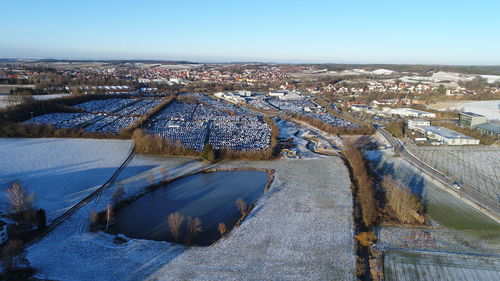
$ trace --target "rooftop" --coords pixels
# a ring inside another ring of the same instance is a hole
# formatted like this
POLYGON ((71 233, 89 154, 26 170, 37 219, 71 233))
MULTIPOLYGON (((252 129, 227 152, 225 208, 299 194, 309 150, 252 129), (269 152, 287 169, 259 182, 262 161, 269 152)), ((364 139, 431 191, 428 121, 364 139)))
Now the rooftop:
POLYGON ((470 112, 461 112, 460 115, 463 115, 473 117, 486 117, 484 116, 476 113, 470 112))
POLYGON ((407 121, 409 122, 430 122, 429 120, 416 118, 415 119, 411 119, 407 121))
POLYGON ((475 139, 473 138, 463 134, 443 127, 435 126, 422 126, 422 127, 426 132, 430 132, 448 139, 475 139))
POLYGON ((493 123, 482 123, 484 124, 477 125, 476 128, 480 128, 486 130, 491 131, 497 134, 500 134, 500 125, 493 123))

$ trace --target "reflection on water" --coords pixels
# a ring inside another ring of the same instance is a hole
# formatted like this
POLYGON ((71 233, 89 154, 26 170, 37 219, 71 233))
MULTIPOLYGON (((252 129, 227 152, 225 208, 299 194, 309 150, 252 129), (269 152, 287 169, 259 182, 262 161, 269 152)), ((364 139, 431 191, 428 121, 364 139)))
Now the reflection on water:
POLYGON ((235 201, 241 198, 248 205, 253 204, 263 191, 268 181, 268 173, 260 171, 218 171, 209 173, 197 174, 174 181, 143 196, 118 212, 110 229, 110 233, 122 233, 131 238, 137 238, 161 241, 177 241, 185 244, 188 234, 188 217, 201 219, 201 232, 192 238, 192 243, 198 245, 210 245, 221 237, 218 229, 219 223, 224 223, 229 232, 241 217, 241 213, 235 201), (181 214, 183 218, 178 239, 172 236, 168 219, 169 215, 177 212, 181 214))

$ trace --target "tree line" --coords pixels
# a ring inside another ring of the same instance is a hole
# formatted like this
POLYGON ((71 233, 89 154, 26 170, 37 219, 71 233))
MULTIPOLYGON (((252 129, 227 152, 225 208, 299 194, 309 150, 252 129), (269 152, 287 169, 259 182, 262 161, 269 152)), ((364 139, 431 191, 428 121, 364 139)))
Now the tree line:
POLYGON ((275 123, 271 118, 266 116, 264 120, 271 129, 271 138, 269 147, 267 149, 250 151, 240 151, 229 149, 214 150, 211 145, 207 144, 202 151, 199 151, 185 147, 180 141, 175 141, 155 135, 148 134, 146 130, 142 129, 136 129, 131 136, 135 144, 136 153, 165 156, 186 156, 201 157, 210 162, 213 162, 219 160, 240 159, 251 160, 270 160, 276 158, 279 154, 278 141, 279 129, 275 123))
POLYGON ((385 199, 387 204, 395 213, 397 217, 401 222, 406 223, 424 223, 425 219, 423 215, 424 207, 419 198, 416 194, 412 193, 410 189, 402 186, 395 180, 391 176, 385 175, 381 181, 381 185, 385 192, 385 199))
POLYGON ((371 135, 376 131, 371 127, 364 126, 356 127, 344 127, 334 126, 321 120, 304 115, 296 113, 291 116, 298 120, 303 121, 323 131, 331 134, 348 135, 371 135))

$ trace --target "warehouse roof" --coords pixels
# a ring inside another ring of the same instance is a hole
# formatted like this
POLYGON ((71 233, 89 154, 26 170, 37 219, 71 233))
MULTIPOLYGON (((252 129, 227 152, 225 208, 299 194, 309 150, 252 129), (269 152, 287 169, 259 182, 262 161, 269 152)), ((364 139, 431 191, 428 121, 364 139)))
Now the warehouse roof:
POLYGON ((496 134, 500 134, 500 125, 492 123, 482 123, 484 124, 477 125, 476 128, 482 128, 480 129, 491 131, 495 133, 496 134))
POLYGON ((430 132, 432 133, 448 139, 475 139, 473 138, 463 134, 443 127, 433 126, 422 126, 422 127, 426 132, 430 132))
POLYGON ((471 112, 462 112, 459 114, 473 117, 485 117, 485 116, 475 113, 471 112))

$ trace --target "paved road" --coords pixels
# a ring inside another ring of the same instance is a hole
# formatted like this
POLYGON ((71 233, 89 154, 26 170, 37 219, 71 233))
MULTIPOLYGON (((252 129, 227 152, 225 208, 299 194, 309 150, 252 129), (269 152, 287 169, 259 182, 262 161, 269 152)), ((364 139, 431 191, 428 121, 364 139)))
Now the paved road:
POLYGON ((453 186, 454 180, 444 175, 417 158, 413 154, 407 150, 401 142, 384 129, 377 129, 377 131, 384 136, 395 150, 399 150, 400 155, 404 158, 411 164, 417 168, 441 183, 448 189, 462 197, 464 197, 468 200, 472 201, 481 211, 498 218, 500 213, 500 209, 497 202, 467 186, 461 186, 459 190, 453 186))

